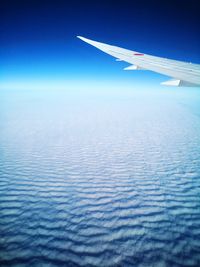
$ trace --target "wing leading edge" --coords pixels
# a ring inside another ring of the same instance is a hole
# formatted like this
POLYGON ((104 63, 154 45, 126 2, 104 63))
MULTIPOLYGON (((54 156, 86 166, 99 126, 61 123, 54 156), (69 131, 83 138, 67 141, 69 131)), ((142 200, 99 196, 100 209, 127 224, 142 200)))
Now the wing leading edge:
POLYGON ((195 64, 174 60, 153 56, 135 51, 133 51, 115 46, 95 41, 79 36, 76 37, 87 43, 114 57, 115 57, 117 61, 124 61, 132 65, 124 69, 126 70, 149 70, 171 77, 172 79, 168 81, 162 83, 163 85, 174 86, 189 86, 200 87, 200 64, 195 64))

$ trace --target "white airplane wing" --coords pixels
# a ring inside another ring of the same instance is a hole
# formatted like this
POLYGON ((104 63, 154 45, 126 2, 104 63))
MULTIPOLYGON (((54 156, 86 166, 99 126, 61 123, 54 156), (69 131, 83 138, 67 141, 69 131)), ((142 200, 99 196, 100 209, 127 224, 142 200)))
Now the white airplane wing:
POLYGON ((200 64, 195 64, 174 60, 153 56, 146 54, 134 51, 129 50, 115 46, 102 43, 95 41, 80 36, 76 36, 80 39, 84 41, 106 53, 116 58, 117 61, 124 61, 132 64, 124 70, 150 70, 162 74, 163 74, 168 76, 172 78, 168 81, 162 83, 163 85, 176 86, 200 86, 200 64))

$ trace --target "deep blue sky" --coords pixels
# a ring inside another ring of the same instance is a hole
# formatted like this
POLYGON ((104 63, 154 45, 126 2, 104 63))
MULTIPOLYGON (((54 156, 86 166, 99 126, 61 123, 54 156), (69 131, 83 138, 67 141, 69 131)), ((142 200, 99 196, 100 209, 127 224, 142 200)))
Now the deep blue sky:
POLYGON ((43 0, 15 1, 5 0, 1 2, 0 21, 0 53, 1 57, 0 68, 0 81, 55 80, 80 80, 127 79, 139 79, 144 78, 148 79, 152 76, 161 78, 155 74, 139 72, 140 73, 126 72, 122 70, 127 64, 116 62, 111 57, 80 41, 75 35, 81 35, 96 40, 155 55, 197 63, 200 63, 200 0, 191 0, 133 1, 123 0, 79 1, 43 0))

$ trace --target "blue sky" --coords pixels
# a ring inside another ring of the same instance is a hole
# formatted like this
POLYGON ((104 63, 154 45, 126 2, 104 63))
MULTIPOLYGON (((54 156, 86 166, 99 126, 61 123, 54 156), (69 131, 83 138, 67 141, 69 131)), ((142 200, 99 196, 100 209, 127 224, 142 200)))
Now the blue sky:
POLYGON ((135 1, 122 0, 114 1, 109 0, 103 1, 60 1, 50 1, 39 0, 19 1, 3 0, 0 17, 1 32, 0 53, 1 57, 0 68, 0 83, 43 81, 75 81, 80 83, 84 81, 125 81, 146 83, 164 81, 167 77, 149 72, 126 72, 122 70, 128 64, 120 62, 115 62, 113 58, 80 41, 75 35, 81 35, 99 41, 150 54, 196 63, 200 63, 200 19, 199 15, 200 5, 198 0, 191 0, 135 1))

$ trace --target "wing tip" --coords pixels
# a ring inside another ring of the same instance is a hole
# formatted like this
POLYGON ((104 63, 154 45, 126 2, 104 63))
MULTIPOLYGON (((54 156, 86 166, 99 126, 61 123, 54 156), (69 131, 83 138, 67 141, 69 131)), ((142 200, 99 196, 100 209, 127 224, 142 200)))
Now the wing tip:
POLYGON ((96 42, 90 39, 86 38, 82 36, 77 35, 79 36, 76 37, 83 41, 89 44, 94 45, 96 42))
POLYGON ((79 35, 76 36, 76 37, 82 40, 83 39, 85 38, 79 35))
POLYGON ((93 41, 82 36, 77 35, 76 37, 80 39, 85 42, 89 42, 88 43, 93 41))

